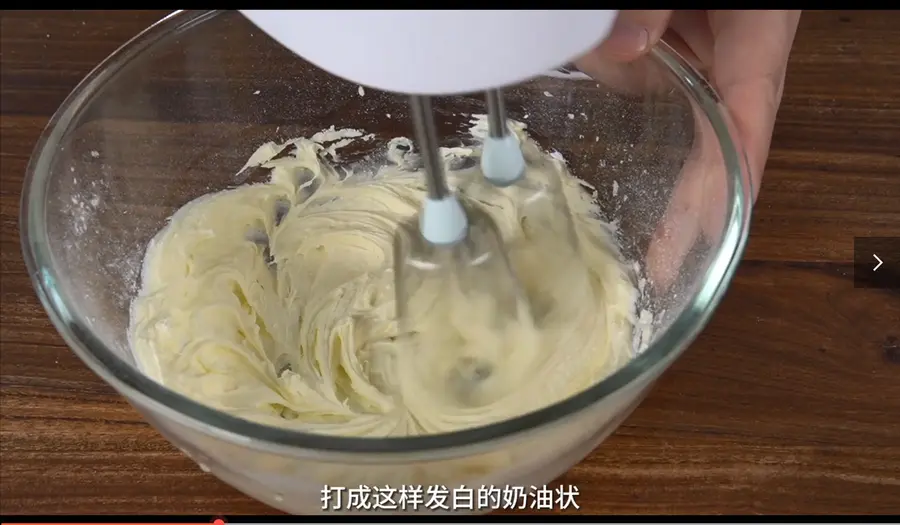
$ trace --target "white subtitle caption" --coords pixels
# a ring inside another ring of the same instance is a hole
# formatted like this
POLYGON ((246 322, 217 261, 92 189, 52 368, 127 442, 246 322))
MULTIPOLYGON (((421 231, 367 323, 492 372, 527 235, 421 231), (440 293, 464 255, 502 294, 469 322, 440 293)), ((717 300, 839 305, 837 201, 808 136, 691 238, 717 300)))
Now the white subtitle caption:
POLYGON ((403 485, 399 487, 386 486, 382 487, 361 485, 356 487, 326 486, 322 487, 321 496, 322 510, 345 511, 376 510, 471 510, 475 511, 498 510, 559 510, 580 509, 578 502, 579 490, 577 486, 571 485, 559 486, 555 488, 530 486, 483 486, 476 488, 461 486, 452 489, 442 485, 423 486, 419 485, 403 485))

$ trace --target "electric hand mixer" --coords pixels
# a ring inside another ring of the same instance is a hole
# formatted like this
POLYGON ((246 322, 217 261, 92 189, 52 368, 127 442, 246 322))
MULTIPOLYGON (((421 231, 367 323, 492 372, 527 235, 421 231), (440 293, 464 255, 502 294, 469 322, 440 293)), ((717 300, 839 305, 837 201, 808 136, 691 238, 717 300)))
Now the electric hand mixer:
MULTIPOLYGON (((402 328, 412 309, 421 314, 422 301, 411 307, 416 290, 436 281, 454 281, 463 294, 472 291, 495 298, 495 321, 500 324, 524 316, 519 288, 506 259, 497 230, 487 215, 464 205, 448 187, 439 154, 438 139, 431 112, 430 96, 485 92, 488 110, 489 135, 485 140, 481 158, 484 179, 497 188, 517 184, 529 187, 524 175, 527 168, 516 136, 508 130, 501 89, 521 82, 565 64, 594 48, 609 34, 618 11, 605 10, 406 10, 243 10, 246 17, 289 50, 334 75, 371 88, 410 95, 411 113, 418 145, 425 166, 428 194, 417 220, 399 229, 395 242, 397 306, 402 328)), ((565 200, 553 195, 547 202, 567 219, 565 200)), ((489 366, 468 366, 472 382, 482 378, 489 366)), ((538 197, 547 193, 546 188, 532 188, 538 197)))

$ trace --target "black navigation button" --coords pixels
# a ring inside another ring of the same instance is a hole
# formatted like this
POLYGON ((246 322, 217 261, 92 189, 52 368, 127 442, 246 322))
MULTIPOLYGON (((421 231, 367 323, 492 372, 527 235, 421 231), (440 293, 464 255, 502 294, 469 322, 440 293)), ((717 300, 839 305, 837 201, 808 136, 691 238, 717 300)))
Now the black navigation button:
POLYGON ((854 286, 862 288, 900 289, 900 237, 855 237, 854 242, 854 286))

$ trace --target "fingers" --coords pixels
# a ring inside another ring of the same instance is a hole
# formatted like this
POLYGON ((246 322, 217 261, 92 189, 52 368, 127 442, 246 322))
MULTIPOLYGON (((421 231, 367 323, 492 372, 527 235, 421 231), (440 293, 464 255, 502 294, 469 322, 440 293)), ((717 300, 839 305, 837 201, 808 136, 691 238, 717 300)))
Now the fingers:
POLYGON ((672 10, 621 10, 612 31, 607 39, 598 47, 598 51, 605 59, 623 62, 632 61, 647 53, 662 36, 665 31, 672 13, 672 10))
POLYGON ((661 291, 670 289, 680 279, 689 281, 700 268, 685 267, 688 254, 697 245, 716 246, 724 227, 728 199, 726 169, 718 139, 707 118, 699 108, 694 107, 694 139, 668 203, 665 213, 655 231, 646 255, 646 272, 655 290, 661 291))
POLYGON ((663 89, 667 85, 662 71, 653 63, 637 60, 647 54, 666 32, 667 25, 673 12, 669 10, 622 10, 619 14, 612 31, 607 39, 596 48, 575 61, 576 66, 583 72, 618 92, 642 95, 655 89, 663 89))
POLYGON ((668 25, 668 31, 663 38, 705 76, 708 76, 713 62, 714 41, 709 22, 708 11, 704 10, 678 10, 673 12, 668 25), (687 49, 682 49, 678 44, 679 39, 687 49))
POLYGON ((715 39, 714 62, 716 66, 712 80, 730 111, 738 135, 747 153, 755 199, 760 185, 769 151, 771 138, 777 112, 780 105, 788 58, 799 20, 800 12, 780 10, 717 11, 710 14, 710 26, 715 39))
MULTIPOLYGON (((788 57, 799 19, 799 11, 709 11, 709 30, 704 31, 699 17, 678 13, 671 21, 670 27, 678 32, 688 46, 698 52, 698 58, 712 65, 711 78, 730 113, 734 124, 732 134, 746 152, 750 180, 745 180, 753 191, 752 198, 756 199, 767 157, 776 114, 780 103, 788 57), (705 52, 712 54, 705 57, 699 55, 705 52)), ((664 217, 656 231, 646 257, 647 271, 655 288, 667 289, 692 269, 684 267, 688 253, 698 241, 703 240, 705 245, 714 247, 718 245, 725 226, 728 196, 725 168, 718 139, 701 112, 696 111, 694 147, 688 156, 664 217)))

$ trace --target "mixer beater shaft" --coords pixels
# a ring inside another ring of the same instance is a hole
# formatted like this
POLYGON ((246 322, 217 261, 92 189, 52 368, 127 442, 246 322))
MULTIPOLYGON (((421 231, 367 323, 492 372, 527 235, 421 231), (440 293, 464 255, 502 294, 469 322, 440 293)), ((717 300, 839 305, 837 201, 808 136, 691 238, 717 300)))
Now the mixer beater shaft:
POLYGON ((506 122, 506 115, 504 102, 502 92, 498 89, 486 91, 485 96, 487 105, 488 113, 489 137, 496 139, 503 139, 508 133, 506 122))
POLYGON ((414 95, 410 97, 410 106, 415 136, 424 165, 427 189, 429 199, 438 200, 447 199, 450 195, 450 190, 444 175, 444 168, 439 152, 439 144, 430 97, 414 95))
POLYGON ((488 381, 496 361, 495 348, 485 349, 466 343, 477 330, 505 330, 512 323, 530 322, 530 307, 509 263, 500 233, 492 218, 474 203, 462 203, 447 182, 430 100, 428 96, 411 96, 410 104, 418 150, 423 160, 427 190, 425 202, 416 217, 400 225, 395 235, 394 250, 396 306, 400 332, 415 340, 420 353, 450 351, 451 355, 434 355, 434 362, 448 363, 444 379, 461 402, 470 403, 481 385, 488 381), (471 318, 470 312, 478 312, 476 320, 471 318))

